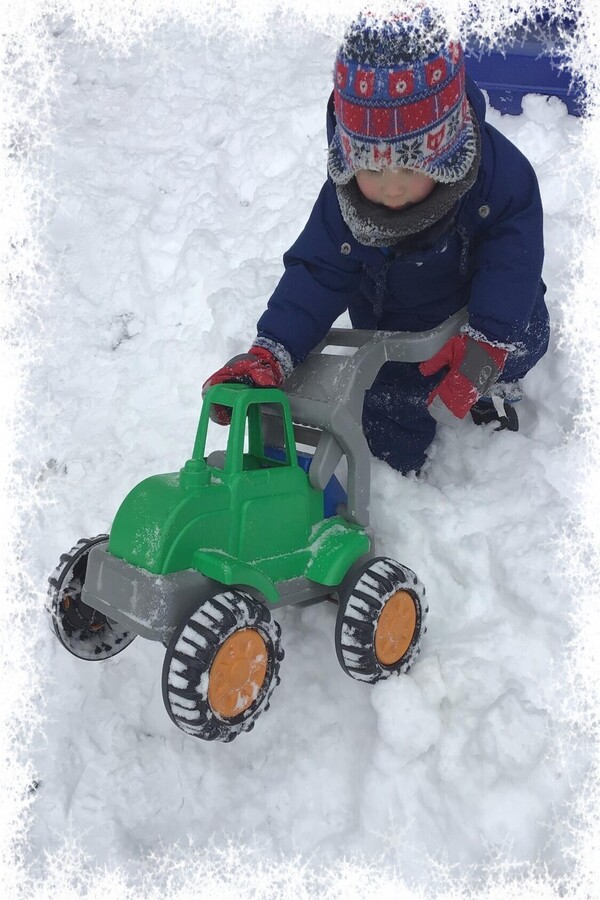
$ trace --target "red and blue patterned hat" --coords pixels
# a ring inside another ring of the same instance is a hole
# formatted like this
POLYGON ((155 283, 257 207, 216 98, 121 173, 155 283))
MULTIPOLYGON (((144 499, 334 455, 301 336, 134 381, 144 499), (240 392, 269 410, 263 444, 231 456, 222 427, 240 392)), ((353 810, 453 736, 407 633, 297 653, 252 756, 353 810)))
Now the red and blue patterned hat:
POLYGON ((441 183, 451 183, 461 181, 469 170, 476 155, 476 142, 470 108, 465 92, 465 69, 462 47, 458 41, 448 41, 445 31, 431 23, 428 12, 423 10, 414 21, 397 16, 382 19, 361 15, 348 30, 336 58, 334 74, 334 101, 337 124, 329 150, 328 171, 335 184, 347 184, 359 169, 377 170, 390 166, 418 171, 441 183))

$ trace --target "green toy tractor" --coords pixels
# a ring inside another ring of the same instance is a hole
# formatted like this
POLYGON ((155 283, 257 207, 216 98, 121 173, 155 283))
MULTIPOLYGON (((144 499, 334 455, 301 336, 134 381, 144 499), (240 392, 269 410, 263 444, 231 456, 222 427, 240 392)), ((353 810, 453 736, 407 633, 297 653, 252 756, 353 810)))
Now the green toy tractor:
POLYGON ((336 329, 287 380, 284 391, 231 384, 214 385, 205 397, 192 456, 179 472, 148 477, 130 491, 118 510, 109 534, 81 540, 62 560, 49 580, 49 608, 54 632, 65 648, 82 660, 104 660, 122 651, 139 635, 166 645, 162 683, 165 708, 175 724, 188 734, 207 740, 229 741, 252 728, 259 714, 268 707, 283 657, 280 628, 271 614, 283 605, 309 605, 327 599, 338 603, 335 644, 340 665, 351 677, 370 683, 407 670, 418 652, 423 625, 425 589, 411 570, 387 557, 374 554, 369 531, 370 456, 360 425, 364 392, 386 360, 418 361, 434 354, 465 319, 459 314, 429 333, 404 334, 336 329), (204 454, 212 405, 229 407, 231 418, 226 450, 204 454), (343 456, 348 466, 347 495, 342 492, 334 473, 343 456), (298 444, 314 449, 314 454, 299 453, 298 444))

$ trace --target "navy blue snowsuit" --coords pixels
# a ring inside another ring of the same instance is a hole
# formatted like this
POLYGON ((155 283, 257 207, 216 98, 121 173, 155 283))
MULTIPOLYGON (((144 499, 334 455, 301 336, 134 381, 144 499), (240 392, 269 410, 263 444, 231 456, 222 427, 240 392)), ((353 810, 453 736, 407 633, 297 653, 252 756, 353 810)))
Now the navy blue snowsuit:
MULTIPOLYGON (((459 202, 451 228, 429 245, 408 249, 368 247, 357 242, 342 217, 334 184, 327 178, 304 230, 284 257, 285 271, 258 323, 258 334, 285 346, 295 364, 300 363, 347 308, 354 328, 423 331, 435 326, 463 306, 468 305, 470 326, 491 341, 514 345, 500 380, 509 383, 524 376, 548 349, 549 325, 541 273, 543 258, 542 208, 536 176, 529 162, 511 142, 485 121, 485 100, 473 81, 467 78, 467 93, 481 132, 481 163, 476 181, 459 202)), ((386 363, 364 399, 363 428, 373 454, 403 472, 421 468, 437 423, 427 412, 426 398, 441 376, 423 377, 415 364, 386 363)), ((329 142, 336 123, 331 99, 327 119, 329 142)))

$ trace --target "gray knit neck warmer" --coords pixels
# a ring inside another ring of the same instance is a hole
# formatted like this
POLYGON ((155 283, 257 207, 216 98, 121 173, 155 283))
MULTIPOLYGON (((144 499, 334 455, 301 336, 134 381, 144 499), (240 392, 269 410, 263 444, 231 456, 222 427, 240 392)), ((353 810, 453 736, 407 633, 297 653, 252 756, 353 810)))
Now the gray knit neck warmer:
POLYGON ((393 246, 403 239, 423 231, 432 226, 446 215, 473 185, 478 173, 481 156, 481 143, 478 127, 475 131, 477 146, 476 154, 472 164, 464 178, 454 183, 438 183, 430 195, 419 203, 402 210, 392 210, 369 201, 362 195, 354 177, 347 184, 335 186, 342 216, 357 241, 363 245, 377 247, 388 247, 393 246))

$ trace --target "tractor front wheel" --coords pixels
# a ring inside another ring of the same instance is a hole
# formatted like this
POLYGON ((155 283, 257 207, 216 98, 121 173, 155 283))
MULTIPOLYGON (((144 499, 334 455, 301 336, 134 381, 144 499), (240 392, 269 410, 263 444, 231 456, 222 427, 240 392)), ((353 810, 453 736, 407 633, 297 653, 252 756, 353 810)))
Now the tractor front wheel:
POLYGON ((85 660, 104 660, 121 652, 134 640, 136 634, 84 603, 81 596, 86 573, 89 554, 94 545, 108 542, 108 535, 103 534, 89 539, 81 539, 69 552, 62 555, 58 566, 49 579, 48 606, 52 621, 52 628, 60 643, 77 658, 85 660))
POLYGON ((348 578, 342 588, 338 610, 335 641, 338 659, 346 674, 360 681, 375 682, 396 673, 407 672, 419 651, 420 636, 427 630, 423 628, 423 619, 428 609, 424 604, 425 588, 411 570, 388 558, 383 557, 369 560, 348 578))
POLYGON ((162 683, 164 704, 173 722, 186 733, 205 740, 232 741, 241 731, 249 731, 262 711, 268 709, 271 695, 279 680, 279 666, 284 654, 280 644, 280 628, 264 605, 245 592, 233 589, 224 591, 201 603, 193 615, 177 628, 168 645, 164 663, 162 683))

